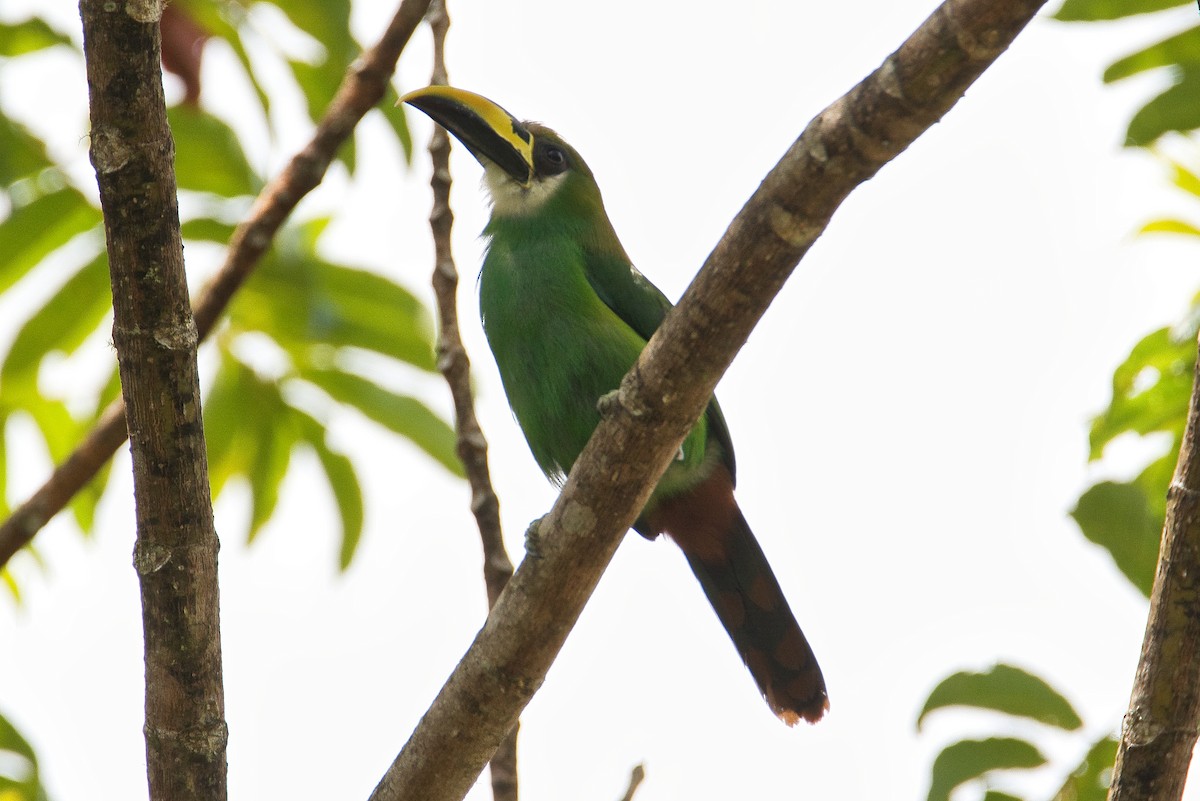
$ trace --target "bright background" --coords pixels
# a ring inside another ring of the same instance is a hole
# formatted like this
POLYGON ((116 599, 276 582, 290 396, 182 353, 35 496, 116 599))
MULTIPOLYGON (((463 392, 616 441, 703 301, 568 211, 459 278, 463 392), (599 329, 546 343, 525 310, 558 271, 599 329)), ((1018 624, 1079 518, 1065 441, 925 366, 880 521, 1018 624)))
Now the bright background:
MULTIPOLYGON (((950 741, 997 732, 998 718, 940 712, 918 737, 913 724, 926 694, 946 673, 1010 661, 1035 671, 1069 694, 1096 739, 1118 725, 1128 699, 1147 604, 1066 516, 1080 492, 1100 475, 1126 476, 1146 454, 1143 443, 1120 443, 1103 467, 1086 465, 1087 419, 1109 401, 1111 372, 1141 335, 1178 317, 1197 285, 1195 244, 1131 234, 1143 220, 1182 208, 1158 162, 1120 147, 1126 120, 1159 78, 1101 87, 1102 66, 1188 20, 1189 9, 1111 26, 1036 21, 944 120, 846 202, 749 341, 718 390, 739 450, 739 497, 823 665, 833 706, 826 722, 789 731, 769 714, 674 546, 629 536, 522 723, 519 751, 523 799, 617 800, 635 763, 648 767, 638 801, 743 798, 923 798, 933 756, 950 741)), ((677 298, 740 206, 810 118, 877 66, 936 6, 932 0, 855 3, 554 3, 453 3, 449 58, 452 83, 488 95, 517 115, 550 123, 583 153, 600 181, 615 226, 640 270, 677 298)), ((288 480, 278 516, 251 548, 229 533, 220 557, 231 798, 366 798, 480 625, 484 608, 479 548, 464 483, 355 418, 334 428, 361 468, 368 496, 367 533, 352 568, 337 574, 334 507, 308 460, 288 480)), ((35 743, 55 799, 145 798, 140 619, 127 456, 121 456, 92 541, 59 519, 37 539, 48 569, 18 560, 26 604, 0 603, 0 707, 35 743)), ((427 119, 410 115, 420 148, 409 170, 367 125, 356 179, 335 173, 301 215, 344 209, 330 244, 352 262, 384 268, 429 301, 427 119)), ((459 147, 452 162, 462 314, 510 550, 518 559, 525 526, 554 502, 511 417, 473 310, 485 206, 477 164, 459 147)), ((88 167, 79 121, 87 93, 78 64, 47 65, 44 81, 0 85, 6 104, 88 167)), ((245 88, 230 84, 227 54, 212 47, 205 62, 206 104, 260 142, 262 166, 272 173, 308 136, 299 128, 277 143, 240 116, 245 88)), ((1046 748, 1056 765, 1002 786, 1047 798, 1083 754, 1084 739, 1018 727, 1046 748)), ((401 59, 402 90, 426 84, 432 48, 423 28, 401 59)), ((392 3, 369 0, 355 8, 358 37, 370 43, 392 12, 392 3)), ((26 470, 11 475, 11 501, 26 498, 50 468, 31 444, 26 470)), ((236 490, 217 506, 218 530, 241 531, 249 506, 236 490)), ((36 7, 73 25, 74 10, 21 0, 8 8, 36 7)), ((445 389, 432 381, 417 391, 449 414, 445 389)), ((485 779, 470 798, 491 798, 485 779)))

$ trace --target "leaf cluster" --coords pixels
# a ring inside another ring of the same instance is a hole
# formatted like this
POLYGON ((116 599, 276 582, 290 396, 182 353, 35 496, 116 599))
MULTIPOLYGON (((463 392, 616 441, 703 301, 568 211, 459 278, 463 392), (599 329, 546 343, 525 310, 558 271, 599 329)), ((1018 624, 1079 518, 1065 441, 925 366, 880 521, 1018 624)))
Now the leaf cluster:
MULTIPOLYGON (((1200 129, 1200 23, 1118 59, 1105 70, 1103 78, 1107 84, 1152 71, 1163 73, 1168 77, 1169 87, 1145 103, 1131 118, 1126 131, 1126 146, 1149 146, 1166 133, 1174 131, 1184 133, 1200 129)), ((1063 21, 1110 21, 1182 7, 1196 5, 1192 0, 1066 0, 1053 17, 1063 21)))
POLYGON ((48 794, 40 779, 38 760, 34 750, 28 742, 6 717, 0 714, 0 801, 48 801, 48 794))
MULTIPOLYGON (((999 713, 1009 729, 1019 721, 1035 723, 1039 738, 1051 736, 1053 731, 1082 733, 1083 722, 1068 700, 1044 680, 1020 668, 998 663, 985 673, 960 672, 943 679, 930 693, 918 717, 918 730, 932 713, 954 707, 999 713)), ((1006 733, 979 739, 964 739, 947 745, 934 760, 928 801, 947 801, 956 789, 965 785, 979 787, 983 801, 1024 801, 1019 797, 996 787, 997 781, 1017 772, 1044 767, 1048 763, 1040 748, 1026 737, 1006 733)), ((1109 735, 1090 743, 1079 764, 1062 780, 1059 790, 1047 801, 1103 801, 1107 792, 1108 772, 1116 753, 1117 741, 1109 735)))
MULTIPOLYGON (((325 254, 320 240, 330 220, 321 217, 286 226, 215 332, 215 372, 206 395, 205 416, 214 498, 236 478, 248 487, 252 506, 245 534, 252 539, 272 516, 295 449, 306 448, 316 455, 340 514, 339 566, 349 565, 363 530, 364 505, 357 467, 332 439, 327 422, 347 408, 410 441, 452 474, 462 475, 451 426, 419 399, 397 389, 436 371, 430 314, 413 294, 376 270, 340 263, 325 254)), ((104 348, 112 320, 102 218, 90 186, 75 183, 63 163, 82 154, 54 155, 41 136, 0 104, 0 317, 16 323, 15 339, 0 354, 0 518, 8 516, 7 479, 15 468, 10 418, 31 420, 55 463, 63 461, 120 391, 115 362, 89 386, 80 363, 104 348)), ((298 56, 271 35, 280 26, 261 22, 264 4, 179 0, 163 27, 185 23, 196 42, 164 32, 164 64, 193 60, 185 80, 199 82, 199 46, 216 39, 229 46, 258 105, 254 111, 272 136, 281 124, 274 99, 297 89, 305 99, 309 125, 323 112, 360 48, 349 30, 349 0, 315 3, 281 0, 268 4, 293 27, 292 34, 312 37, 313 51, 298 56), (280 63, 293 86, 279 86, 280 63)), ((237 219, 265 183, 237 130, 213 110, 197 102, 199 83, 168 113, 174 139, 185 245, 192 252, 225 253, 237 219)), ((83 63, 78 37, 36 17, 0 25, 0 70, 32 70, 31 56, 50 52, 75 61, 82 81, 83 63)), ((81 530, 89 533, 108 478, 105 470, 70 505, 81 530)), ((385 115, 392 138, 407 160, 413 149, 403 114, 389 104, 385 115)), ((351 140, 336 157, 353 175, 356 150, 351 140)), ((14 594, 18 587, 8 571, 0 571, 14 594)), ((80 148, 86 144, 86 131, 79 131, 80 148)))

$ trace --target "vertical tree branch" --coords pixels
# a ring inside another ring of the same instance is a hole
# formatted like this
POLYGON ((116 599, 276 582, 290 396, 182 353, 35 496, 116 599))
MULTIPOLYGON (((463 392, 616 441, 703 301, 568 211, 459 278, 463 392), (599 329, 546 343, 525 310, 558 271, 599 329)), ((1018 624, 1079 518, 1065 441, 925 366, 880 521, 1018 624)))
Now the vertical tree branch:
MULTIPOLYGON (((262 190, 249 213, 232 237, 223 266, 201 292, 194 311, 199 339, 206 338, 233 297, 272 243, 274 236, 303 197, 319 184, 339 147, 350 136, 359 120, 383 98, 400 53, 423 17, 431 0, 403 0, 380 40, 357 60, 351 67, 308 144, 292 158, 285 169, 262 190)), ((127 436, 122 398, 109 405, 85 439, 32 496, 20 505, 0 526, 0 568, 79 492, 115 454, 127 436)))
POLYGON ((473 643, 372 794, 372 801, 454 801, 463 797, 539 686, 618 545, 683 439, 706 406, 718 380, 789 275, 820 234, 844 198, 939 120, 1031 20, 1045 0, 947 0, 871 75, 813 120, 738 214, 675 309, 670 312, 618 390, 602 404, 603 419, 574 466, 554 507, 538 526, 539 554, 524 559, 473 643))
POLYGON ((224 717, 217 572, 218 543, 211 508, 196 359, 197 334, 187 293, 173 166, 174 145, 167 122, 160 70, 159 1, 115 3, 104 0, 81 0, 91 112, 90 156, 97 175, 108 249, 114 308, 113 339, 117 352, 132 449, 137 526, 134 562, 141 584, 145 646, 146 719, 145 730, 150 798, 154 801, 223 801, 226 796, 226 723, 224 717))
MULTIPOLYGON (((434 199, 430 220, 435 246, 435 267, 432 278, 439 315, 438 365, 450 388, 454 404, 458 453, 464 464, 471 490, 471 509, 476 519, 483 546, 485 586, 490 609, 513 574, 513 566, 503 543, 498 500, 491 483, 486 440, 476 417, 470 380, 470 364, 459 331, 457 307, 458 276, 451 248, 452 212, 449 202, 451 179, 449 167, 450 139, 443 128, 436 126, 429 147, 433 168, 431 183, 434 199)), ((494 801, 517 801, 518 790, 516 742, 519 724, 515 724, 489 762, 494 801)), ((445 60, 445 42, 450 22, 444 0, 432 0, 427 18, 433 34, 434 62, 431 84, 448 84, 445 60)))
POLYGON ((1168 492, 1166 517, 1146 629, 1130 703, 1124 722, 1109 797, 1110 801, 1170 801, 1181 798, 1200 726, 1200 359, 1196 367, 1188 417, 1176 467, 1168 492))

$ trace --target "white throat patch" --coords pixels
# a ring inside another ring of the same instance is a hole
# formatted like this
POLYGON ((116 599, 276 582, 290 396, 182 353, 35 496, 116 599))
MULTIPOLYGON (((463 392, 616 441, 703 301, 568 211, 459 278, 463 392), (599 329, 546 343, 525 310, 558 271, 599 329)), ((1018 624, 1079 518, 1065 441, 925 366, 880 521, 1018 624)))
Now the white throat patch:
POLYGON ((495 212, 502 216, 522 216, 535 213, 557 190, 567 173, 562 173, 544 178, 536 178, 528 189, 523 187, 515 181, 497 165, 490 163, 485 167, 484 184, 491 198, 495 212))

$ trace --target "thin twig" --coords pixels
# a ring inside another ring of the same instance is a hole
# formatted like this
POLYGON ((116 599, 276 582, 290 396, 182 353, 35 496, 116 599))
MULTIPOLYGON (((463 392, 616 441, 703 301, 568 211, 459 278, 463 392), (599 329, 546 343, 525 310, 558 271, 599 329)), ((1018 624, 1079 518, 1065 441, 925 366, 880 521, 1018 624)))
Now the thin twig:
MULTIPOLYGON (((381 39, 353 63, 309 143, 293 157, 285 169, 264 188, 231 239, 223 265, 195 302, 193 311, 200 340, 207 337, 232 298, 272 243, 273 237, 303 197, 320 183, 339 146, 350 136, 360 119, 383 98, 400 53, 423 17, 431 0, 403 0, 381 39)), ((115 400, 103 413, 80 445, 27 501, 20 505, 0 527, 0 568, 21 548, 89 482, 127 439, 123 401, 115 400)))
POLYGON ((374 791, 371 801, 457 801, 466 794, 542 681, 621 540, 688 431, 706 407, 717 382, 770 303, 846 196, 938 121, 1029 22, 1045 0, 948 0, 876 71, 817 117, 777 164, 733 222, 677 306, 666 318, 616 392, 602 402, 603 418, 573 468, 554 507, 531 534, 538 541, 538 555, 526 557, 492 610, 486 623, 374 791))
MULTIPOLYGON (((455 410, 458 454, 464 463, 471 491, 471 509, 475 516, 483 547, 485 585, 490 609, 513 574, 513 566, 503 542, 498 499, 491 484, 486 441, 475 413, 469 361, 459 330, 457 307, 458 275, 451 248, 452 212, 450 205, 451 174, 449 168, 450 140, 444 129, 436 125, 429 147, 433 168, 431 183, 434 198, 430 221, 435 247, 435 267, 432 278, 439 315, 438 365, 450 388, 455 410)), ((518 726, 514 726, 489 763, 494 801, 518 801, 516 741, 518 726)), ((428 15, 434 43, 434 65, 431 77, 431 84, 448 84, 448 77, 445 60, 445 42, 450 22, 444 0, 432 0, 428 15)))
POLYGON ((84 0, 80 3, 90 106, 90 156, 95 170, 103 214, 114 310, 113 334, 130 432, 137 524, 133 563, 141 589, 145 663, 145 735, 149 797, 153 801, 223 801, 227 796, 226 748, 229 734, 224 714, 217 567, 218 542, 211 505, 196 353, 198 338, 189 303, 179 219, 171 137, 162 86, 158 6, 129 4, 116 11, 104 0, 84 0))
POLYGON ((645 769, 643 764, 638 764, 632 769, 627 790, 620 801, 632 801, 633 798, 638 788, 645 778, 645 769))
POLYGON ((1110 801, 1172 801, 1182 796, 1200 725, 1200 626, 1200 358, 1195 369, 1188 418, 1175 471, 1168 492, 1164 530, 1143 645, 1128 712, 1125 717, 1109 797, 1110 801))

